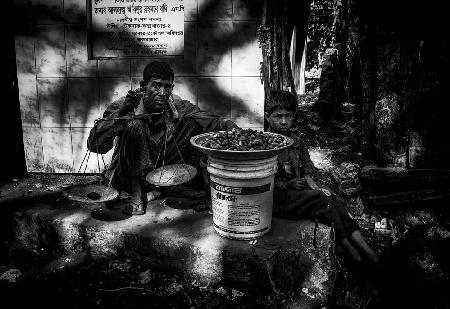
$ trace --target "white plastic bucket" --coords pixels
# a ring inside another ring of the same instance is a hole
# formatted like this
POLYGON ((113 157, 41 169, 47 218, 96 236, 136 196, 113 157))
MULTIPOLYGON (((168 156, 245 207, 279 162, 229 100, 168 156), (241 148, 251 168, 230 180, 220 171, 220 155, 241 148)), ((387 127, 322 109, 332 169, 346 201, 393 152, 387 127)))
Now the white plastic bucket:
POLYGON ((224 237, 243 240, 254 239, 262 236, 270 231, 272 216, 274 177, 277 168, 277 156, 267 159, 247 161, 229 161, 209 156, 208 159, 208 165, 207 169, 210 175, 211 196, 214 227, 218 234, 224 237))

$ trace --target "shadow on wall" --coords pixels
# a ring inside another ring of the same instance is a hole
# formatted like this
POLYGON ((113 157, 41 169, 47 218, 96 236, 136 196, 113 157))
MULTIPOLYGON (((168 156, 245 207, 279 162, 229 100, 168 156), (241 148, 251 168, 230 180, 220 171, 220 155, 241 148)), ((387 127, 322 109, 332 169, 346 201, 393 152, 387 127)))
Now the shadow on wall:
MULTIPOLYGON (((142 60, 131 61, 131 66, 123 65, 124 71, 118 72, 117 65, 108 65, 108 60, 91 61, 94 63, 80 77, 87 76, 95 78, 72 78, 70 73, 74 65, 84 62, 86 43, 85 7, 78 3, 83 1, 70 1, 76 3, 76 9, 62 0, 49 3, 36 4, 29 0, 21 0, 14 4, 16 25, 15 36, 32 39, 35 50, 28 55, 36 58, 39 52, 44 53, 50 50, 46 56, 53 63, 61 63, 54 75, 46 74, 60 78, 39 79, 40 87, 45 86, 47 95, 38 92, 36 107, 29 109, 38 111, 40 115, 34 116, 33 120, 38 126, 59 128, 64 127, 79 130, 81 135, 76 138, 77 142, 84 143, 90 130, 84 128, 92 127, 94 119, 102 114, 106 106, 110 101, 126 94, 132 76, 132 87, 139 82, 137 75, 142 76, 143 65, 132 66, 142 60), (59 35, 46 35, 44 42, 38 41, 37 36, 48 19, 50 25, 54 24, 63 26, 59 35), (97 92, 97 99, 95 103, 92 102, 92 92, 97 92), (102 82, 99 76, 114 77, 102 82), (51 119, 51 125, 41 125, 47 119, 51 119), (55 45, 58 51, 54 56, 55 45), (69 26, 74 31, 68 32, 69 26), (68 97, 72 100, 69 106, 68 97), (71 62, 69 66, 68 57, 71 62)), ((235 82, 237 88, 242 88, 237 96, 230 93, 231 87, 223 87, 223 80, 209 76, 203 71, 213 72, 224 58, 230 57, 232 48, 241 52, 245 62, 245 49, 249 44, 253 44, 256 34, 255 19, 253 19, 254 35, 246 22, 233 22, 233 18, 227 18, 230 31, 216 31, 207 29, 208 38, 188 39, 197 37, 198 28, 209 27, 211 20, 209 16, 224 9, 224 1, 217 0, 199 1, 197 22, 185 22, 185 48, 193 50, 197 53, 202 48, 207 53, 200 58, 196 55, 174 65, 196 72, 190 75, 198 76, 207 92, 206 96, 197 89, 197 82, 184 84, 186 92, 198 94, 199 107, 235 120, 239 118, 244 127, 247 119, 251 123, 262 123, 261 114, 257 112, 262 108, 263 102, 246 102, 247 94, 253 91, 252 87, 245 87, 244 83, 235 82), (250 32, 253 36, 244 35, 250 32), (200 70, 205 76, 200 76, 200 70), (262 105, 252 106, 256 103, 262 105), (202 94, 204 102, 201 101, 202 94)), ((262 14, 262 0, 242 1, 243 0, 228 1, 233 5, 257 18, 262 14)), ((35 73, 39 71, 39 63, 36 59, 35 67, 24 70, 35 73)), ((72 151, 75 159, 83 155, 73 147, 72 151)), ((146 62, 154 60, 165 60, 162 58, 148 58, 146 62)), ((125 59, 124 63, 130 63, 130 59, 125 59)), ((74 164, 73 169, 77 170, 78 166, 74 164)), ((17 61, 18 67, 24 65, 17 61)), ((232 75, 231 71, 227 76, 232 75)))
MULTIPOLYGON (((29 36, 30 32, 35 33, 36 29, 34 23, 37 17, 45 16, 45 19, 65 21, 63 12, 49 10, 49 7, 38 6, 33 9, 31 5, 31 1, 21 1, 15 6, 17 19, 19 27, 15 29, 16 36, 24 35, 29 36)), ((216 46, 222 47, 228 45, 231 41, 234 48, 243 48, 254 39, 239 35, 247 25, 244 23, 234 23, 231 31, 224 32, 220 31, 213 31, 209 32, 208 41, 214 42, 216 46)), ((215 94, 215 100, 207 103, 213 105, 206 107, 210 110, 222 110, 222 102, 230 102, 234 109, 239 110, 247 110, 248 107, 242 98, 235 96, 231 97, 230 93, 222 89, 218 83, 210 82, 210 92, 215 94)), ((220 48, 214 47, 208 49, 208 56, 203 58, 199 66, 206 67, 210 66, 212 67, 217 66, 218 60, 231 51, 226 48, 220 48)), ((209 0, 203 5, 199 5, 199 9, 198 14, 200 27, 202 24, 202 18, 207 18, 210 12, 215 12, 223 7, 220 0, 209 0)), ((253 12, 259 16, 262 9, 262 0, 254 0, 252 1, 238 1, 244 10, 253 12)), ((92 112, 93 104, 86 104, 86 108, 83 112, 84 117, 82 121, 85 127, 89 127, 94 125, 88 121, 89 116, 92 112)), ((102 67, 102 76, 117 76, 116 67, 106 65, 102 67)), ((193 33, 197 31, 195 22, 194 23, 186 23, 185 33, 187 38, 193 37, 193 33)), ((65 82, 61 84, 52 86, 52 93, 64 93, 67 91, 65 82)), ((197 65, 194 59, 184 60, 182 66, 193 68, 197 65)), ((112 93, 117 85, 117 79, 111 79, 111 83, 107 85, 112 93)), ((60 126, 65 126, 62 113, 67 112, 67 107, 59 115, 60 126)), ((191 49, 196 42, 185 41, 185 44, 191 49)), ((61 106, 49 106, 46 108, 52 108, 56 110, 61 110, 61 106)), ((148 62, 155 60, 165 60, 162 58, 148 58, 148 62)), ((257 116, 250 112, 249 118, 257 118, 257 116)), ((195 93, 197 89, 188 89, 195 93)), ((192 87, 196 85, 187 85, 187 87, 192 87)), ((129 77, 129 74, 123 77, 129 77)))

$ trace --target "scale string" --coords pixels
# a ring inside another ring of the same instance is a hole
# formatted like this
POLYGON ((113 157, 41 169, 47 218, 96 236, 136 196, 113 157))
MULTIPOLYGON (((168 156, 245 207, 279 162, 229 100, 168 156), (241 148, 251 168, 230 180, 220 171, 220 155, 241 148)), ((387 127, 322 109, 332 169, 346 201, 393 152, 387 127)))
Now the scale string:
POLYGON ((103 161, 104 167, 106 170, 106 165, 105 161, 104 156, 105 155, 101 154, 102 161, 103 161))
POLYGON ((85 174, 87 167, 91 152, 91 151, 88 150, 88 155, 85 167, 83 173, 84 174, 85 174))
POLYGON ((97 126, 95 126, 94 133, 94 138, 96 145, 96 155, 98 167, 99 177, 99 184, 101 184, 101 172, 99 156, 99 149, 98 138, 96 132, 97 134, 97 126))
POLYGON ((81 163, 79 168, 72 181, 71 186, 74 184, 76 179, 77 179, 78 175, 79 174, 81 169, 82 169, 83 164, 88 154, 89 150, 87 150, 81 163))
MULTIPOLYGON (((165 127, 164 138, 164 143, 160 148, 158 152, 158 155, 155 163, 155 167, 159 166, 158 165, 159 160, 161 156, 161 151, 162 153, 163 151, 161 168, 166 165, 165 164, 165 159, 167 147, 167 145, 169 138, 169 129, 167 125, 166 123, 165 127)), ((190 177, 191 177, 191 173, 189 169, 188 169, 177 143, 175 136, 172 136, 179 156, 180 156, 182 162, 183 162, 182 166, 186 169, 190 177)), ((165 183, 169 182, 172 178, 176 176, 176 172, 173 172, 169 179, 165 180, 164 183, 165 183)), ((159 183, 161 183, 162 177, 164 171, 162 169, 159 174, 159 183)))
MULTIPOLYGON (((84 175, 86 172, 91 152, 88 148, 79 167, 79 168, 75 176, 72 181, 71 186, 74 185, 75 182, 78 177, 80 177, 80 172, 83 167, 84 162, 85 166, 82 174, 84 175)), ((97 133, 97 126, 99 121, 104 121, 107 119, 101 118, 100 118, 95 121, 94 126, 94 141, 96 146, 97 156, 97 162, 99 173, 99 177, 101 174, 101 170, 99 157, 98 150, 99 149, 97 133)), ((105 168, 106 166, 102 153, 102 159, 104 166, 105 168)), ((100 179, 100 185, 101 183, 101 177, 100 179)))
POLYGON ((163 149, 162 145, 159 149, 157 158, 155 162, 155 168, 157 168, 157 167, 161 153, 163 149))
POLYGON ((176 139, 175 136, 173 139, 177 150, 180 157, 183 163, 183 166, 187 171, 189 175, 190 178, 191 176, 191 174, 188 168, 186 162, 185 164, 184 158, 178 146, 178 142, 177 144, 176 139))
MULTIPOLYGON (((167 137, 168 133, 167 124, 166 127, 164 137, 164 148, 162 160, 162 166, 164 166, 165 160, 165 156, 167 144, 167 137)), ((162 175, 162 171, 161 170, 159 182, 161 182, 162 175)))
MULTIPOLYGON (((164 145, 159 149, 157 158, 155 164, 155 168, 157 168, 160 157, 162 161, 161 167, 165 165, 165 159, 167 147, 168 137, 168 128, 166 123, 165 127, 164 140, 164 145), (162 159, 161 157, 162 152, 162 159)), ((106 168, 105 160, 103 154, 99 154, 98 152, 99 146, 97 134, 97 123, 94 130, 94 137, 97 154, 97 164, 99 175, 101 175, 100 156, 101 156, 104 168, 106 168)), ((182 162, 183 167, 188 173, 191 178, 191 171, 190 171, 179 148, 178 144, 175 137, 173 137, 174 142, 179 156, 182 162)), ((123 117, 101 118, 97 119, 96 122, 103 121, 125 120, 142 119, 142 115, 138 117, 123 117)), ((91 151, 87 150, 84 157, 82 162, 77 172, 79 174, 83 164, 86 159, 86 164, 82 174, 85 174, 90 156, 91 151)), ((175 175, 174 173, 166 182, 170 181, 175 175)), ((78 176, 77 174, 71 184, 73 184, 78 176)), ((124 136, 125 140, 129 138, 129 136, 124 136)), ((160 176, 160 182, 162 177, 162 170, 160 176)), ((148 116, 150 114, 144 114, 144 117, 148 116)), ((101 176, 100 178, 100 184, 101 182, 101 176)), ((125 142, 126 140, 122 141, 125 142)))

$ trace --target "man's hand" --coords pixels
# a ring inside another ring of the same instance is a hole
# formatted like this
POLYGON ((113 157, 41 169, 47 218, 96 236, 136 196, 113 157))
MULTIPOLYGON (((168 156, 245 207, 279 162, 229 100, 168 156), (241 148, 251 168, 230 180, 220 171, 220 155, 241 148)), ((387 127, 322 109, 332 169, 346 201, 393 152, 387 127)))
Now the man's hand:
POLYGON ((289 179, 288 184, 287 182, 288 187, 300 190, 305 189, 307 188, 307 184, 305 179, 303 178, 294 178, 290 180, 289 179))
POLYGON ((119 112, 119 116, 123 116, 133 111, 139 106, 140 100, 143 96, 143 92, 130 90, 125 98, 125 100, 122 107, 119 112))

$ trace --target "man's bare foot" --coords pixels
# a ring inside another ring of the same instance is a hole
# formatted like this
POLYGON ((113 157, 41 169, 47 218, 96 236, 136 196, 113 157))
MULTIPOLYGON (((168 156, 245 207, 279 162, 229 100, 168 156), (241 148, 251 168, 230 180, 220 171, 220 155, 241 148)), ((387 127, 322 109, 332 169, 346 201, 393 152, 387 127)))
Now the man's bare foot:
POLYGON ((132 183, 130 200, 126 202, 126 205, 122 212, 129 215, 141 215, 145 214, 146 210, 147 202, 147 194, 145 193, 143 183, 141 179, 132 179, 132 183))
POLYGON ((353 247, 351 243, 345 238, 340 243, 343 248, 345 253, 350 259, 351 260, 359 264, 363 262, 363 260, 357 249, 353 247))
POLYGON ((370 263, 377 267, 381 266, 380 260, 378 256, 374 250, 367 243, 359 230, 355 230, 350 236, 350 240, 351 240, 353 245, 359 250, 370 263))
POLYGON ((130 200, 132 201, 128 201, 124 209, 123 208, 123 213, 127 214, 128 215, 141 215, 145 214, 145 207, 143 203, 141 202, 134 201, 130 200))
POLYGON ((167 197, 161 204, 164 206, 166 206, 174 208, 181 206, 182 202, 181 200, 174 197, 167 197))
POLYGON ((156 191, 149 191, 151 192, 147 192, 147 202, 149 202, 154 200, 160 198, 162 194, 160 193, 162 192, 156 191))

